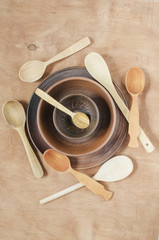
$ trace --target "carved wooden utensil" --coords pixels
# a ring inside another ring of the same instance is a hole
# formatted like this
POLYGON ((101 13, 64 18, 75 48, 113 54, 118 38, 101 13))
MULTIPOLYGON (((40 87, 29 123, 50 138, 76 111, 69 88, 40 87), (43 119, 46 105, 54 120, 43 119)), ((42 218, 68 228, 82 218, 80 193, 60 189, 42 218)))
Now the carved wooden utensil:
POLYGON ((85 37, 68 48, 55 56, 49 60, 45 62, 41 61, 33 60, 29 61, 22 65, 19 72, 19 76, 22 81, 29 82, 33 82, 41 78, 43 75, 47 66, 52 63, 56 62, 69 56, 79 51, 87 46, 91 43, 89 38, 87 37, 85 37))
POLYGON ((25 113, 22 105, 17 101, 8 101, 4 103, 2 110, 3 116, 7 123, 18 132, 21 138, 25 148, 33 173, 35 177, 39 178, 43 176, 43 171, 41 166, 35 154, 32 149, 28 140, 25 133, 25 127, 24 129, 25 123, 25 113))
POLYGON ((72 119, 72 121, 74 124, 75 125, 79 128, 83 129, 88 127, 90 122, 89 123, 89 119, 86 114, 85 114, 81 112, 73 112, 71 111, 67 108, 57 101, 52 97, 48 94, 42 90, 38 88, 35 91, 36 94, 41 98, 50 104, 62 111, 69 115, 72 119))
POLYGON ((107 201, 112 197, 113 193, 104 189, 104 186, 100 184, 91 178, 84 174, 77 171, 76 171, 71 167, 69 158, 67 156, 55 151, 56 150, 50 149, 49 149, 44 152, 44 159, 49 166, 56 171, 61 172, 69 172, 73 175, 90 190, 95 194, 103 196, 106 201, 107 201))
POLYGON ((140 131, 139 130, 139 111, 137 102, 137 98, 139 94, 143 91, 145 84, 145 79, 143 71, 139 68, 136 67, 129 69, 126 75, 125 81, 125 85, 127 90, 131 96, 132 98, 132 102, 130 110, 129 119, 129 130, 128 130, 130 137, 129 146, 132 147, 138 147, 138 141, 137 139, 140 131))
MULTIPOLYGON (((126 156, 120 155, 112 158, 107 161, 101 166, 97 172, 93 177, 94 180, 108 182, 112 182, 121 180, 125 178, 130 175, 133 170, 133 164, 130 158, 126 156)), ((41 200, 40 199, 40 204, 44 204, 56 199, 67 194, 76 190, 83 187, 84 186, 82 183, 78 183, 61 191, 47 197, 41 200)))

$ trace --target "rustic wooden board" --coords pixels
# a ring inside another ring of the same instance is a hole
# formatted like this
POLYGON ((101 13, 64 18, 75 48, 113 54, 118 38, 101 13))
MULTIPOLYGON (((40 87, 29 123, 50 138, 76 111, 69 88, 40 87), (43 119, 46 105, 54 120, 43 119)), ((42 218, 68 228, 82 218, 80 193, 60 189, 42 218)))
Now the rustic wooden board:
MULTIPOLYGON (((116 0, 80 1, 72 0, 68 1, 42 0, 29 1, 19 0, 5 0, 0 2, 0 27, 1 31, 0 46, 0 58, 1 86, 0 90, 1 108, 4 101, 12 99, 19 100, 26 109, 27 105, 34 90, 42 81, 52 73, 66 67, 79 66, 84 66, 84 58, 90 51, 96 51, 104 57, 109 67, 112 77, 122 89, 127 97, 129 104, 132 103, 130 97, 126 91, 122 81, 128 69, 134 66, 141 67, 145 73, 146 85, 143 93, 139 98, 140 118, 141 126, 149 137, 156 148, 153 153, 147 154, 141 144, 136 150, 127 148, 129 137, 127 137, 122 147, 117 153, 129 156, 134 164, 134 171, 127 179, 114 183, 104 184, 105 187, 115 193, 111 201, 105 203, 102 198, 95 195, 85 188, 79 190, 43 206, 38 203, 39 200, 77 182, 71 175, 55 173, 44 164, 45 176, 41 179, 34 179, 25 152, 18 134, 7 125, 0 114, 0 130, 1 138, 0 142, 1 150, 0 175, 0 239, 7 240, 27 239, 40 240, 64 239, 69 240, 77 239, 98 240, 110 239, 115 240, 141 240, 157 240, 159 232, 159 162, 158 158, 159 132, 158 96, 159 90, 159 43, 158 39, 159 33, 158 23, 159 2, 150 0, 128 0, 120 1, 116 0), (19 69, 24 62, 33 59, 46 60, 58 53, 85 36, 89 36, 93 43, 87 48, 68 58, 48 67, 45 75, 40 81, 28 84, 19 80, 18 73, 19 69)), ((86 172, 91 175, 98 169, 95 168, 86 172)), ((41 158, 40 154, 36 154, 41 158)))

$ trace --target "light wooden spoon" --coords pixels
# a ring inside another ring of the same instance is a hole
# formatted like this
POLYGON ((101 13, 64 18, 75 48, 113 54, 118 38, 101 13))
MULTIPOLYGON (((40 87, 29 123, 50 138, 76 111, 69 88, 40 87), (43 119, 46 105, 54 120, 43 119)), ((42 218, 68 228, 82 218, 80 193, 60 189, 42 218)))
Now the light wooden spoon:
POLYGON ((52 97, 48 94, 42 90, 38 88, 35 90, 35 94, 37 94, 37 95, 48 103, 52 105, 62 111, 69 115, 71 117, 74 124, 76 126, 79 128, 83 129, 88 127, 90 123, 89 119, 86 114, 85 114, 81 112, 73 112, 71 111, 67 108, 57 101, 52 97))
POLYGON ((43 176, 43 171, 41 166, 35 154, 32 149, 28 140, 25 133, 25 127, 24 129, 25 123, 25 113, 22 105, 17 101, 8 101, 4 103, 2 110, 3 116, 7 123, 18 132, 21 138, 25 148, 33 173, 36 178, 39 178, 43 176))
POLYGON ((52 149, 48 149, 48 150, 44 152, 44 159, 47 164, 53 169, 56 171, 61 172, 68 172, 72 174, 73 175, 90 190, 95 194, 103 196, 106 201, 107 201, 111 198, 113 193, 104 189, 104 186, 100 184, 91 178, 84 174, 77 171, 76 171, 71 167, 69 158, 66 156, 60 153, 59 153, 52 149))
MULTIPOLYGON (((112 182, 121 180, 125 178, 130 175, 133 170, 133 164, 130 158, 120 155, 121 156, 116 156, 110 159, 101 166, 98 171, 93 177, 94 180, 108 182, 112 182)), ((83 187, 84 186, 82 183, 78 183, 74 185, 61 191, 47 197, 41 200, 40 199, 40 204, 44 204, 56 199, 67 194, 76 190, 83 187)))
MULTIPOLYGON (((110 73, 107 65, 102 56, 97 53, 93 52, 87 55, 85 59, 85 64, 86 68, 91 75, 102 85, 107 89, 113 98, 123 114, 127 121, 129 121, 129 110, 128 108, 117 92, 112 81, 110 73)), ((139 138, 146 151, 150 153, 151 152, 155 149, 151 142, 144 132, 140 126, 140 129, 139 138)))
POLYGON ((139 94, 143 91, 145 84, 145 79, 143 71, 139 68, 135 67, 130 69, 129 69, 126 75, 125 81, 125 85, 127 90, 131 96, 132 97, 132 101, 129 118, 129 130, 128 130, 130 137, 129 146, 132 147, 138 147, 138 143, 137 139, 140 131, 139 130, 139 111, 137 102, 137 98, 139 94))
POLYGON ((91 43, 89 38, 87 37, 85 37, 68 48, 55 56, 49 60, 45 62, 42 61, 32 60, 22 65, 19 72, 19 76, 22 81, 29 82, 33 82, 41 78, 43 75, 47 66, 50 64, 65 58, 79 51, 87 46, 91 43))

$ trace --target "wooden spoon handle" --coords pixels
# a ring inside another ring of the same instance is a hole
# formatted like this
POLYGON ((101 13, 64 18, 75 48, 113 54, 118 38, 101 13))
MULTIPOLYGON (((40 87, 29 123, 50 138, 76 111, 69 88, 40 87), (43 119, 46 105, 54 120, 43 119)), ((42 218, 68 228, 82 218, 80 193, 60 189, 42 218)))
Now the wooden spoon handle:
POLYGON ((41 178, 43 175, 43 170, 33 150, 29 142, 25 133, 25 132, 24 128, 20 128, 17 130, 21 138, 25 148, 30 164, 31 167, 34 175, 37 178, 41 178))
POLYGON ((72 174, 77 178, 79 182, 83 183, 84 187, 85 186, 94 193, 98 195, 99 195, 103 196, 106 201, 107 201, 112 197, 113 193, 110 191, 105 190, 104 187, 104 186, 97 182, 93 179, 82 173, 78 172, 71 168, 70 167, 68 171, 72 174))
POLYGON ((52 97, 42 90, 38 88, 35 90, 35 94, 37 94, 37 95, 48 103, 57 108, 63 112, 64 112, 70 116, 73 117, 74 115, 74 113, 72 112, 57 101, 52 97))
POLYGON ((137 96, 134 95, 132 98, 132 103, 130 111, 129 120, 129 128, 128 132, 130 136, 129 147, 138 147, 138 140, 137 140, 139 133, 139 113, 137 101, 137 96))
POLYGON ((40 200, 40 204, 44 204, 56 199, 65 195, 74 191, 83 187, 84 185, 82 183, 78 183, 72 186, 62 190, 58 192, 47 197, 40 200))
POLYGON ((65 58, 79 51, 87 46, 91 44, 91 42, 89 38, 87 37, 86 37, 82 39, 66 49, 52 58, 46 62, 47 65, 60 60, 65 58))

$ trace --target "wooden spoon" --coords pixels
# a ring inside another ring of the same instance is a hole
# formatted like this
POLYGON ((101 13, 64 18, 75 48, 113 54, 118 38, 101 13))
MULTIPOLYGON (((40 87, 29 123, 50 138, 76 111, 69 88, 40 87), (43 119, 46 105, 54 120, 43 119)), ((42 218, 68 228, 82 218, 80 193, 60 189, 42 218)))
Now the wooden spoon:
POLYGON ((74 169, 71 168, 70 161, 68 157, 60 153, 59 153, 52 149, 48 149, 48 150, 44 152, 44 159, 48 165, 56 171, 61 172, 69 172, 73 175, 90 190, 96 194, 99 195, 103 196, 106 201, 110 199, 111 198, 113 193, 109 191, 105 190, 103 186, 91 178, 84 174, 74 170, 74 169))
POLYGON ((88 127, 90 123, 89 118, 84 113, 80 112, 73 112, 71 111, 67 108, 57 101, 52 97, 42 90, 38 88, 35 90, 35 94, 36 94, 41 98, 50 104, 62 111, 69 115, 71 117, 74 124, 76 126, 79 128, 83 129, 88 127))
POLYGON ((2 110, 3 116, 7 123, 18 132, 21 138, 23 143, 29 160, 33 173, 35 177, 39 178, 43 176, 43 171, 41 166, 35 154, 32 149, 28 140, 26 136, 24 127, 25 125, 25 113, 22 105, 17 101, 8 101, 4 103, 2 110))
POLYGON ((85 37, 68 48, 55 56, 49 60, 45 62, 41 61, 34 60, 27 62, 21 67, 19 72, 19 76, 22 81, 29 82, 33 82, 41 78, 43 75, 47 66, 50 64, 65 58, 79 51, 87 46, 91 43, 89 38, 87 37, 85 37))
MULTIPOLYGON (((98 171, 93 177, 94 180, 108 182, 112 182, 121 180, 125 178, 130 175, 133 169, 133 164, 130 158, 120 155, 121 156, 116 156, 110 159, 101 166, 98 171)), ((51 201, 56 199, 67 194, 80 188, 84 186, 82 183, 78 183, 74 185, 59 192, 40 200, 40 204, 44 204, 51 201)))
MULTIPOLYGON (((110 73, 107 65, 102 56, 97 53, 93 52, 87 55, 85 59, 85 64, 86 68, 91 75, 102 85, 107 89, 113 98, 123 114, 127 121, 129 121, 129 110, 117 92, 112 81, 110 73)), ((144 132, 140 126, 140 131, 139 138, 144 147, 146 151, 150 153, 151 152, 155 149, 151 142, 144 132)))
POLYGON ((132 97, 132 101, 129 118, 129 130, 128 130, 130 137, 129 146, 132 147, 138 147, 138 143, 137 139, 140 131, 139 130, 139 112, 138 108, 137 99, 138 95, 143 91, 145 84, 145 79, 143 71, 139 68, 135 67, 130 69, 129 69, 126 75, 125 81, 125 85, 127 90, 131 96, 132 97))

